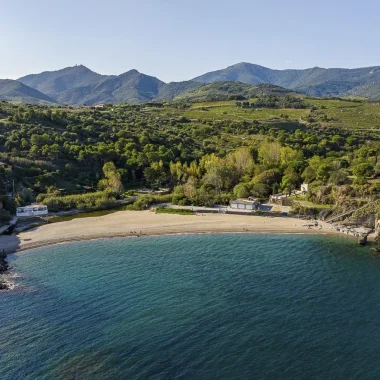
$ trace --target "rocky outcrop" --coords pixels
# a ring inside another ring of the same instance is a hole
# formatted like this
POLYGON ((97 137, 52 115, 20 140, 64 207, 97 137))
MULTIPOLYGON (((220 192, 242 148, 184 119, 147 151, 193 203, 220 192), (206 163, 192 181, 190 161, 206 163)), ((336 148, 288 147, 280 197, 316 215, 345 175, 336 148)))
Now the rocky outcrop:
POLYGON ((4 250, 1 252, 0 253, 0 274, 4 273, 4 272, 8 271, 9 268, 7 260, 7 256, 4 250))
MULTIPOLYGON (((7 273, 8 269, 9 271, 9 266, 7 260, 7 256, 4 250, 3 252, 0 252, 0 275, 7 273)), ((9 289, 9 287, 8 283, 0 278, 0 290, 5 290, 9 289)))
POLYGON ((365 235, 358 240, 358 243, 363 246, 365 246, 367 243, 368 236, 367 234, 365 235))

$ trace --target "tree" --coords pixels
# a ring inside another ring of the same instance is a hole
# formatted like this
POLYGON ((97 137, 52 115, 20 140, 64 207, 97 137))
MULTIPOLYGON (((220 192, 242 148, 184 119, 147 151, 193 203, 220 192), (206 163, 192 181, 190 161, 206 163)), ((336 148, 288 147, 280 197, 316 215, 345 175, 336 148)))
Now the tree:
POLYGON ((236 171, 232 166, 226 166, 224 162, 221 159, 218 163, 210 167, 204 177, 204 181, 206 184, 210 184, 220 193, 222 189, 226 190, 232 187, 234 183, 236 183, 238 177, 236 171))
POLYGON ((281 144, 278 142, 265 142, 259 149, 258 153, 260 161, 264 165, 271 167, 274 165, 276 165, 280 162, 281 156, 281 144))
POLYGON ((362 164, 358 164, 353 167, 352 168, 352 174, 358 177, 369 177, 373 172, 373 166, 367 163, 360 163, 362 164))
POLYGON ((323 183, 327 183, 330 176, 331 167, 326 163, 323 163, 319 165, 319 166, 316 173, 316 179, 322 181, 323 183))
POLYGON ((285 166, 289 165, 290 163, 295 161, 299 161, 303 159, 303 155, 302 151, 293 149, 290 147, 282 147, 280 150, 281 164, 285 166))
POLYGON ((192 201, 196 198, 197 194, 197 191, 196 182, 194 179, 194 177, 190 177, 186 184, 183 187, 185 196, 190 200, 192 201))
POLYGON ((112 161, 104 164, 103 168, 103 172, 105 177, 105 179, 101 180, 99 184, 99 186, 105 190, 109 190, 113 193, 120 195, 124 192, 124 188, 121 180, 121 176, 119 172, 117 170, 114 163, 112 161))
POLYGON ((246 183, 240 183, 234 187, 233 192, 234 196, 240 198, 246 198, 250 196, 250 184, 246 183))
POLYGON ((270 187, 272 187, 275 183, 279 183, 281 179, 281 174, 279 170, 275 169, 269 169, 255 176, 252 180, 252 182, 254 185, 259 183, 264 184, 270 187))
POLYGON ((291 194, 291 190, 295 189, 298 184, 299 184, 300 180, 300 178, 298 174, 290 170, 285 173, 286 174, 282 177, 281 188, 288 191, 289 195, 291 194))
POLYGON ((329 183, 335 185, 340 186, 348 183, 348 174, 346 170, 342 169, 335 171, 330 174, 329 183))
POLYGON ((146 181, 152 185, 156 183, 161 184, 165 178, 166 176, 163 166, 163 162, 161 160, 158 162, 153 162, 149 167, 145 168, 144 173, 144 174, 146 181))
POLYGON ((305 168, 305 169, 302 173, 302 177, 306 183, 310 183, 313 182, 316 178, 316 171, 310 166, 309 166, 305 168))
POLYGON ((226 164, 235 167, 237 173, 239 177, 243 175, 252 170, 254 163, 254 162, 251 151, 247 148, 239 148, 234 152, 229 154, 226 158, 226 164))
POLYGON ((172 202, 173 204, 177 204, 186 197, 184 190, 184 186, 183 185, 179 185, 175 187, 174 188, 172 196, 172 202))
POLYGON ((271 188, 267 185, 262 183, 256 183, 258 184, 254 184, 252 188, 252 195, 259 198, 263 198, 267 197, 270 193, 271 188))

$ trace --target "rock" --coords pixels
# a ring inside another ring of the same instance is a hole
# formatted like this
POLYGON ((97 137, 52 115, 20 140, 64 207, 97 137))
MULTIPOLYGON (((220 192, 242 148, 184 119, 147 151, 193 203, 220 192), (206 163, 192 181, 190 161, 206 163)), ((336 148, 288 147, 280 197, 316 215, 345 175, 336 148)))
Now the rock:
POLYGON ((361 239, 358 240, 358 243, 363 246, 365 246, 367 243, 368 235, 364 235, 361 239))
POLYGON ((0 291, 3 290, 8 290, 9 288, 8 284, 4 281, 0 279, 0 291))
POLYGON ((322 209, 319 214, 319 218, 322 220, 325 220, 331 213, 331 211, 327 209, 322 209))
POLYGON ((9 270, 9 266, 7 261, 6 258, 7 257, 6 254, 2 253, 4 254, 0 255, 0 274, 8 271, 9 270))

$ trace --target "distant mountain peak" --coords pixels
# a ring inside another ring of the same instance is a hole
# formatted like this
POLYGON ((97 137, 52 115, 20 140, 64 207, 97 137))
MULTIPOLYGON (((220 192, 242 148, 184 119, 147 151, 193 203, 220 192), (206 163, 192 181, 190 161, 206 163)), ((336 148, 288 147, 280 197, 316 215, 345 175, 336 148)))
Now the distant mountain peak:
POLYGON ((76 65, 72 66, 72 68, 76 68, 82 70, 88 71, 92 71, 93 73, 93 71, 84 65, 82 64, 78 64, 80 65, 76 65))
MULTIPOLYGON (((255 86, 262 84, 273 85, 313 96, 343 96, 355 93, 372 98, 380 98, 379 92, 380 84, 380 66, 376 66, 352 69, 335 68, 327 69, 318 66, 302 70, 298 69, 275 70, 256 64, 243 61, 219 70, 206 73, 189 81, 166 84, 155 77, 150 76, 133 69, 119 75, 101 75, 91 70, 83 64, 79 64, 54 71, 47 71, 22 77, 18 81, 29 87, 38 91, 57 103, 66 104, 123 103, 140 103, 147 101, 163 99, 170 100, 188 92, 197 90, 202 84, 237 82, 255 86)), ((228 87, 236 92, 240 91, 238 85, 235 89, 230 83, 228 87)), ((3 88, 7 87, 7 92, 10 87, 3 82, 3 88)), ((212 91, 224 91, 217 88, 211 88, 212 91)), ((202 89, 203 97, 208 89, 202 89)))
POLYGON ((126 77, 130 76, 145 75, 139 72, 139 71, 135 69, 130 69, 132 70, 129 70, 119 75, 119 77, 126 77))
POLYGON ((235 64, 231 66, 228 67, 263 67, 263 66, 256 64, 245 62, 241 62, 236 64, 235 64))

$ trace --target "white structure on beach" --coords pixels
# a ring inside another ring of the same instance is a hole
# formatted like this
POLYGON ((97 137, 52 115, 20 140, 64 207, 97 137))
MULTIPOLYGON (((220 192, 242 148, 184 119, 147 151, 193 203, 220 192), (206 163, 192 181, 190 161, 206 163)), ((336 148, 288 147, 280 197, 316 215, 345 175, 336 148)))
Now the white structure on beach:
POLYGON ((288 197, 288 194, 280 193, 279 194, 275 194, 271 195, 269 199, 270 203, 276 203, 276 202, 284 199, 288 197))
POLYGON ((19 217, 27 217, 40 216, 47 215, 48 213, 48 207, 45 205, 30 205, 32 206, 18 207, 17 210, 16 216, 19 217))
POLYGON ((304 183, 302 184, 301 185, 301 192, 305 194, 309 191, 309 185, 305 183, 304 183))
POLYGON ((230 207, 233 209, 250 210, 254 210, 258 208, 259 204, 258 200, 254 198, 250 197, 247 199, 243 199, 235 198, 230 201, 230 207))

